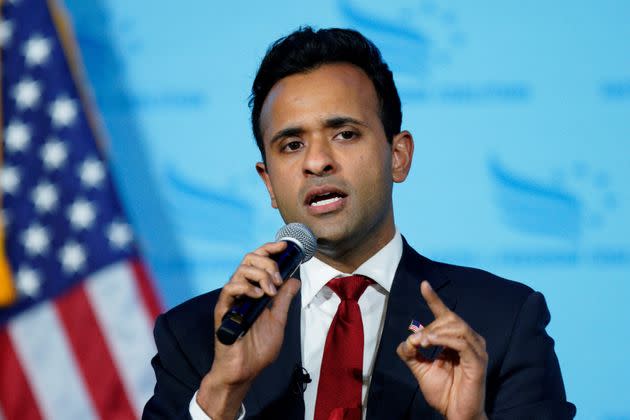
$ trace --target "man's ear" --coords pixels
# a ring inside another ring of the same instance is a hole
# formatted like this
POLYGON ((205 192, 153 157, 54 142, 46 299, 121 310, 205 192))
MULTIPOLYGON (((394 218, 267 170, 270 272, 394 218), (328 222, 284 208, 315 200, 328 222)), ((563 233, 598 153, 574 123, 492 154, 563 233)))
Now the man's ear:
POLYGON ((269 175, 267 171, 266 166, 263 162, 257 162, 256 165, 256 169, 258 174, 264 183, 270 196, 272 208, 278 209, 274 193, 273 192, 273 188, 270 181, 269 175))
POLYGON ((407 177, 411 167, 414 149, 414 142, 411 133, 405 130, 394 136, 392 140, 392 180, 397 183, 403 182, 407 177))

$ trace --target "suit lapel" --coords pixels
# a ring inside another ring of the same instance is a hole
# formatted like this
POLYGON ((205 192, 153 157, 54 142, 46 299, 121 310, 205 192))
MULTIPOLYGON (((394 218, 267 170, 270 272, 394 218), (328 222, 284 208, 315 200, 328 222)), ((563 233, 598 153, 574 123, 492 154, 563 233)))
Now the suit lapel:
POLYGON ((300 323, 301 293, 298 293, 294 298, 289 308, 284 340, 277 359, 260 373, 252 385, 244 401, 247 412, 247 416, 265 418, 272 416, 279 418, 304 418, 304 406, 302 394, 299 390, 298 382, 296 378, 296 367, 301 368, 300 323))
MULTIPOLYGON (((410 333, 407 328, 412 320, 416 320, 426 327, 435 318, 419 292, 421 280, 427 280, 452 310, 456 301, 448 293, 448 280, 437 271, 433 262, 416 253, 403 238, 403 254, 392 285, 389 298, 383 330, 377 354, 369 392, 367 415, 367 419, 396 418, 404 418, 410 407, 414 396, 418 391, 417 381, 396 353, 399 343, 405 340, 410 333)), ((431 409, 422 398, 422 412, 431 413, 431 409)), ((413 413, 418 416, 423 413, 413 413)), ((435 353, 434 349, 428 353, 435 353)))

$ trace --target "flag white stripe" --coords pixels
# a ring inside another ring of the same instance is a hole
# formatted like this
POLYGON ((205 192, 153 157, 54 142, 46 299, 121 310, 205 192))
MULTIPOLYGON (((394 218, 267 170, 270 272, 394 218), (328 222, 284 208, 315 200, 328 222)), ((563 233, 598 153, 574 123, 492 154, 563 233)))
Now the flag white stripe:
POLYGON ((117 263, 109 266, 90 276, 86 284, 86 291, 111 352, 126 391, 136 412, 140 415, 147 400, 152 396, 155 383, 155 378, 150 365, 150 360, 156 351, 152 336, 152 323, 138 291, 136 278, 132 269, 127 263, 117 263))
POLYGON ((4 420, 5 417, 4 416, 2 411, 2 407, 0 404, 0 420, 4 420))
POLYGON ((96 415, 77 366, 71 355, 72 351, 69 345, 60 320, 53 306, 49 303, 44 303, 20 315, 10 322, 8 329, 16 352, 41 412, 48 419, 57 419, 61 420, 74 419, 95 419, 96 415))

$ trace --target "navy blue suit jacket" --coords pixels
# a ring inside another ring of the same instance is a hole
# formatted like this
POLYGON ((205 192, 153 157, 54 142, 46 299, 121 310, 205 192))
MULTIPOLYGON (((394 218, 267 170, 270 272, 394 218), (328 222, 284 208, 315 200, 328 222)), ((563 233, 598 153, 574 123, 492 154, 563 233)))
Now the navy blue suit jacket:
MULTIPOLYGON (((418 254, 405 241, 401 260, 392 285, 381 339, 377 354, 368 397, 367 419, 425 419, 442 418, 425 401, 415 379, 396 353, 396 348, 409 334, 407 328, 412 318, 427 326, 434 318, 419 291, 420 281, 427 279, 449 307, 485 338, 489 357, 486 388, 486 412, 491 419, 573 419, 576 407, 567 402, 553 341, 545 332, 550 316, 543 296, 524 285, 497 277, 484 271, 434 262, 418 254)), ((154 394, 145 407, 143 419, 160 419, 189 418, 188 406, 204 375, 210 370, 213 359, 213 310, 219 294, 217 290, 187 301, 157 318, 154 333, 158 351, 152 362, 157 380, 154 394)), ((295 366, 301 366, 300 335, 300 296, 299 292, 290 306, 284 341, 277 359, 256 378, 244 401, 248 419, 300 419, 304 417, 304 402, 297 383, 295 366)))

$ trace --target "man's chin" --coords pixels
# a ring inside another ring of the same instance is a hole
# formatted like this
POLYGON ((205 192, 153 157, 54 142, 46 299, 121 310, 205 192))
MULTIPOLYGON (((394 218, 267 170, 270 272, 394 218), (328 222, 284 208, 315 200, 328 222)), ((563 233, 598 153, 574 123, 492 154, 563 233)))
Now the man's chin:
POLYGON ((317 239, 318 245, 321 250, 327 249, 334 250, 344 243, 348 241, 351 235, 347 227, 339 223, 327 224, 313 224, 313 226, 309 226, 313 232, 317 239))
POLYGON ((288 218, 283 218, 286 223, 295 222, 304 224, 310 229, 317 238, 331 238, 339 236, 341 228, 345 223, 343 218, 338 214, 334 214, 318 216, 314 216, 307 214, 288 218))
POLYGON ((337 248, 342 247, 356 235, 356 232, 353 233, 353 227, 350 221, 340 213, 323 216, 315 217, 308 215, 304 217, 294 217, 292 221, 304 224, 311 230, 317 239, 318 247, 321 251, 327 251, 334 252, 337 248))

